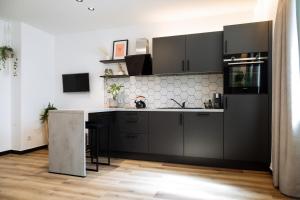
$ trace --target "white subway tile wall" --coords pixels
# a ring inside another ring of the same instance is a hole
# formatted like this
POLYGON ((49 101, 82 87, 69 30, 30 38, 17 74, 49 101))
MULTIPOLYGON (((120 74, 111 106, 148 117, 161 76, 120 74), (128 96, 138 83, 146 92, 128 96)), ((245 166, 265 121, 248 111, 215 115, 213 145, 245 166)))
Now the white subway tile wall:
POLYGON ((146 100, 146 104, 148 108, 170 107, 177 106, 174 102, 169 99, 173 98, 179 102, 186 102, 186 106, 191 107, 204 107, 203 103, 213 98, 213 93, 223 93, 223 74, 211 74, 207 75, 189 75, 155 76, 151 76, 120 78, 105 79, 105 85, 106 89, 105 94, 105 104, 108 105, 108 100, 112 96, 107 92, 108 86, 114 83, 121 84, 124 86, 121 91, 118 97, 119 107, 135 107, 134 101, 137 96, 145 96, 146 100))

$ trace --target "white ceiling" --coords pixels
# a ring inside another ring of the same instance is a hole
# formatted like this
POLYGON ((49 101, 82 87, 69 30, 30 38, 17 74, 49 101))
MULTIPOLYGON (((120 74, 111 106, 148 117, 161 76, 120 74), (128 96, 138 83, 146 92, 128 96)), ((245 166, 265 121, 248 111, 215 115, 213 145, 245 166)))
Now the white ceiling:
POLYGON ((180 20, 187 20, 216 15, 230 14, 236 12, 245 12, 254 11, 256 5, 258 0, 83 0, 82 4, 72 0, 0 0, 0 17, 2 18, 20 21, 27 23, 50 33, 57 34, 69 33, 86 31, 98 29, 115 28, 113 27, 135 25, 143 23, 149 23, 164 22, 180 20), (96 11, 92 12, 86 8, 90 6, 94 7, 96 11))

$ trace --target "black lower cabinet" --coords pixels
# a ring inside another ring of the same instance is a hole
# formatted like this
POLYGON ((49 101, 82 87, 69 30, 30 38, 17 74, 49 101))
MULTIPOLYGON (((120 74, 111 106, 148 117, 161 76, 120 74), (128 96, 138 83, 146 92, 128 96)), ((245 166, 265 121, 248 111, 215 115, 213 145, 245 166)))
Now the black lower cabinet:
POLYGON ((183 156, 183 113, 175 112, 149 112, 149 147, 150 153, 154 154, 169 155, 183 156))
POLYGON ((269 143, 270 139, 268 117, 268 95, 225 95, 224 124, 224 159, 229 160, 243 161, 264 163, 268 163, 270 160, 270 145, 269 143))
POLYGON ((128 112, 117 112, 115 113, 113 133, 112 136, 112 150, 115 151, 131 152, 140 153, 148 153, 148 112, 135 112, 132 111, 128 112))
POLYGON ((184 156, 207 158, 223 159, 223 113, 206 113, 202 112, 196 113, 190 112, 192 113, 184 113, 184 156))
POLYGON ((148 135, 146 134, 137 133, 131 132, 127 132, 121 131, 123 132, 118 132, 114 134, 113 142, 114 140, 113 146, 113 150, 116 151, 132 152, 141 153, 147 153, 148 151, 148 135))

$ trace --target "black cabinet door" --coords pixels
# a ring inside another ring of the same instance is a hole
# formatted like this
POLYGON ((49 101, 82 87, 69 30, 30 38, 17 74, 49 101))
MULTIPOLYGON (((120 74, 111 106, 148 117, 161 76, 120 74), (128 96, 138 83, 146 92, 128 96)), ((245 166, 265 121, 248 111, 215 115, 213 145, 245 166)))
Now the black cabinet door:
POLYGON ((184 156, 200 157, 205 158, 210 158, 223 159, 223 113, 194 113, 184 113, 184 156))
POLYGON ((268 163, 270 158, 269 151, 269 142, 268 111, 268 95, 225 95, 224 122, 224 159, 231 160, 246 161, 268 163))
POLYGON ((135 112, 131 111, 127 112, 115 112, 114 126, 114 130, 112 136, 112 150, 115 151, 133 152, 140 153, 148 153, 148 112, 135 112))
POLYGON ((247 52, 267 52, 268 48, 269 22, 258 22, 256 23, 252 23, 242 24, 236 25, 224 26, 224 54, 249 53, 247 52))
POLYGON ((120 131, 113 135, 113 143, 112 147, 113 151, 131 152, 138 153, 148 153, 148 135, 146 134, 135 133, 133 132, 120 131))
POLYGON ((149 115, 149 141, 150 153, 157 154, 168 155, 172 155, 183 156, 183 114, 176 112, 150 112, 149 115))
POLYGON ((153 38, 153 74, 163 74, 182 73, 185 69, 185 47, 186 37, 184 36, 173 36, 171 37, 170 37, 153 38))
POLYGON ((204 33, 189 35, 186 38, 186 72, 223 72, 223 31, 219 31, 217 32, 212 32, 204 33))

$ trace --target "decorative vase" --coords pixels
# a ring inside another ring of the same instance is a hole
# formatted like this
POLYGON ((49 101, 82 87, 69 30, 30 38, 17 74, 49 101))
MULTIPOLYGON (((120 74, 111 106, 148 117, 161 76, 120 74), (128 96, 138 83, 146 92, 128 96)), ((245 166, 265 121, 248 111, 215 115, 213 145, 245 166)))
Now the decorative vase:
POLYGON ((118 106, 118 101, 112 98, 110 98, 109 101, 109 107, 112 108, 117 108, 118 106))

